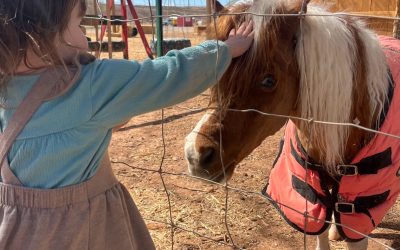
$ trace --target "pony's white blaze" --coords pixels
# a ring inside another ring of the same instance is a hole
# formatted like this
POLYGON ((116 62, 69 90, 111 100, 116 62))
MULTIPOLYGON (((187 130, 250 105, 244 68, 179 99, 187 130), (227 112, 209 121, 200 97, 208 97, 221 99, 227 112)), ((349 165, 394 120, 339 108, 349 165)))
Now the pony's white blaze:
POLYGON ((196 141, 198 134, 201 129, 203 125, 207 123, 209 118, 211 115, 210 113, 206 113, 197 124, 193 130, 191 132, 185 139, 185 145, 184 149, 185 153, 185 157, 187 161, 189 170, 190 173, 193 174, 193 171, 199 164, 200 155, 196 148, 196 141))

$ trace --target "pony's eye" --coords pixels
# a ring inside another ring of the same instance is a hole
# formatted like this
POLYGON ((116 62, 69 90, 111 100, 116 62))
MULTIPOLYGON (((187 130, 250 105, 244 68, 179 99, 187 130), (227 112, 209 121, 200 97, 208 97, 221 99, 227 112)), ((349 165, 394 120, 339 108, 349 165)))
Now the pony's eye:
POLYGON ((267 90, 273 89, 276 85, 276 81, 273 75, 267 75, 265 79, 260 83, 261 87, 267 90))

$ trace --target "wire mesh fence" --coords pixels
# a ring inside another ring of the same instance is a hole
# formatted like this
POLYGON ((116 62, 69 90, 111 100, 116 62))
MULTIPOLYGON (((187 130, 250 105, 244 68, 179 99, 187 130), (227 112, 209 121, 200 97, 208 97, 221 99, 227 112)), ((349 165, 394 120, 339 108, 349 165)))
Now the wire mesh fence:
MULTIPOLYGON (((133 196, 145 209, 141 209, 158 247, 168 249, 213 249, 217 248, 252 249, 269 249, 292 248, 300 243, 307 249, 314 246, 306 235, 303 240, 290 227, 282 227, 279 216, 272 207, 265 202, 267 198, 259 192, 267 180, 269 171, 261 168, 270 168, 273 157, 277 150, 277 137, 271 142, 267 142, 258 152, 258 156, 263 154, 262 150, 274 146, 274 151, 268 151, 270 163, 254 160, 249 155, 246 165, 254 163, 261 164, 249 171, 242 165, 235 175, 242 174, 241 178, 235 178, 231 181, 222 184, 189 175, 183 169, 184 160, 176 152, 183 152, 183 143, 170 143, 170 141, 183 140, 182 134, 190 132, 196 118, 185 119, 192 115, 198 116, 207 109, 208 95, 204 94, 194 101, 190 101, 176 107, 162 110, 158 121, 152 113, 133 120, 119 132, 115 133, 111 153, 112 162, 120 179, 128 184, 133 196), (176 126, 168 126, 180 119, 184 120, 176 126), (292 242, 281 242, 290 239, 297 235, 297 239, 292 242), (128 132, 135 129, 140 129, 141 134, 128 132), (144 192, 149 192, 154 196, 150 199, 144 192), (233 202, 241 202, 240 210, 233 202), (158 177, 160 182, 156 184, 154 175, 158 177), (264 245, 260 243, 260 237, 265 239, 264 245), (289 233, 283 237, 279 236, 285 231, 289 233), (268 237, 275 237, 276 241, 268 240, 268 237), (148 144, 148 138, 156 144, 148 144), (131 137, 141 137, 140 141, 131 137), (151 185, 142 188, 138 185, 151 185), (158 125, 159 131, 153 130, 158 125), (181 127, 183 132, 176 132, 181 127), (190 206, 199 206, 194 209, 190 206), (130 142, 135 141, 135 146, 130 142), (176 149, 181 146, 182 150, 176 149)), ((389 134, 363 127, 354 123, 339 123, 315 120, 311 117, 297 117, 266 113, 256 109, 236 110, 232 109, 228 112, 253 112, 265 116, 271 116, 280 119, 299 119, 310 123, 353 127, 378 134, 400 139, 400 135, 389 134)), ((392 229, 393 237, 389 245, 378 237, 367 236, 375 248, 391 249, 400 248, 400 243, 396 238, 400 237, 400 229, 399 220, 400 206, 398 201, 395 208, 389 215, 391 219, 388 227, 392 229)), ((216 19, 221 14, 215 13, 188 14, 188 13, 179 14, 171 12, 161 16, 154 15, 119 21, 131 23, 137 20, 151 23, 156 17, 169 18, 173 17, 210 18, 216 19)), ((206 38, 193 35, 193 29, 186 27, 173 27, 169 25, 165 28, 167 36, 197 39, 193 46, 206 38)), ((376 19, 392 22, 400 18, 390 16, 370 15, 363 13, 333 13, 319 16, 339 16, 348 15, 366 19, 376 19)), ((103 21, 112 21, 103 15, 104 8, 98 4, 99 17, 87 17, 103 21)), ((247 12, 229 13, 229 15, 281 16, 247 12)), ((292 16, 308 16, 312 14, 303 13, 292 16)), ((154 40, 154 33, 149 33, 148 38, 154 40)), ((174 1, 169 1, 169 5, 174 7, 174 1)))

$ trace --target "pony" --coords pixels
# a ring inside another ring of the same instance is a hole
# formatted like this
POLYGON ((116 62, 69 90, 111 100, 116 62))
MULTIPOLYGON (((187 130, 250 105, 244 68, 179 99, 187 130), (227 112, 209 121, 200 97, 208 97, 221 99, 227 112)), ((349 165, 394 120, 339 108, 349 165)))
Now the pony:
POLYGON ((329 249, 329 239, 345 239, 349 249, 367 249, 368 240, 364 237, 374 229, 396 200, 400 191, 400 144, 397 138, 374 133, 371 129, 395 135, 400 135, 400 125, 395 117, 400 117, 400 91, 397 83, 399 77, 400 43, 395 39, 378 36, 367 28, 365 24, 357 18, 342 14, 331 15, 324 7, 309 3, 305 0, 254 0, 254 2, 242 1, 219 10, 219 17, 210 29, 216 28, 216 39, 225 40, 231 30, 244 22, 253 21, 255 37, 251 50, 233 61, 216 86, 211 89, 210 108, 186 138, 184 151, 190 174, 217 182, 225 182, 233 175, 235 166, 266 139, 285 126, 285 136, 263 193, 272 200, 284 218, 296 229, 307 234, 317 235, 317 249, 329 249), (329 227, 332 216, 338 224, 329 227), (259 114, 260 112, 279 115, 280 117, 259 114), (251 109, 259 112, 237 112, 251 109), (286 206, 293 208, 298 212, 290 211, 286 206), (354 124, 367 129, 347 125, 354 124), (239 15, 228 15, 244 12, 239 15))

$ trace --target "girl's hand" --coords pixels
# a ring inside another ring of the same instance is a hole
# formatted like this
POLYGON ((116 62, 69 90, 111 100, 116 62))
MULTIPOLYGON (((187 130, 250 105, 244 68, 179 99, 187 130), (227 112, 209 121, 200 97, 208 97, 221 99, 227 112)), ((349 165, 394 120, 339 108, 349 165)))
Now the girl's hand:
POLYGON ((254 36, 253 23, 252 21, 248 22, 245 22, 241 24, 237 30, 233 29, 231 30, 228 38, 225 42, 227 45, 230 51, 231 52, 232 58, 238 57, 245 53, 250 47, 253 41, 254 36))

